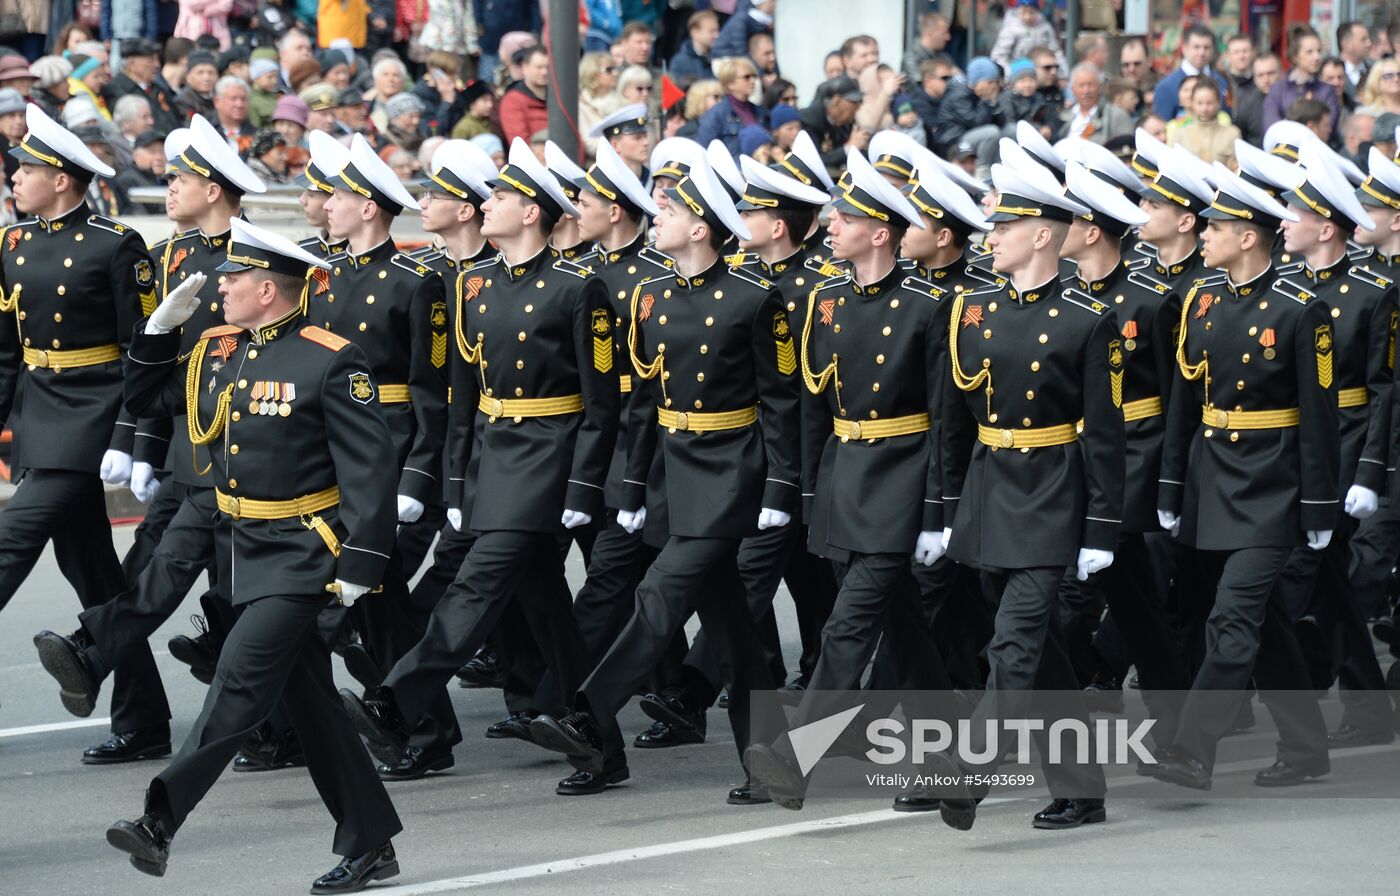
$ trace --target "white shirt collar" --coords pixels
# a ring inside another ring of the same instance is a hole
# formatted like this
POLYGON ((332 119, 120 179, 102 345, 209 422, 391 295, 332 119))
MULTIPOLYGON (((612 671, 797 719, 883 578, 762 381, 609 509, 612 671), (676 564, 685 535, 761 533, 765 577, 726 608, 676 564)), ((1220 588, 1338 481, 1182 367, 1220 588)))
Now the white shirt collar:
POLYGON ((1209 70, 1209 66, 1202 69, 1196 67, 1183 58, 1181 62, 1181 68, 1186 75, 1194 77, 1199 75, 1203 72, 1209 70))

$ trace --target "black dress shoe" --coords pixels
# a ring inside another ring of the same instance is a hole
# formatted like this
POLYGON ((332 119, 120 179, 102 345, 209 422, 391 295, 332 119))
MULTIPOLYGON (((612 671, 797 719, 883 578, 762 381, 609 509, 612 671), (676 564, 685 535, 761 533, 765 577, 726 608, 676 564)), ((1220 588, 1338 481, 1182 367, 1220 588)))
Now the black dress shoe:
POLYGON ((1330 762, 1324 759, 1312 764, 1297 764, 1278 759, 1270 768, 1257 772, 1253 783, 1261 787, 1284 787, 1300 785, 1309 779, 1321 777, 1330 772, 1330 762))
POLYGON ((762 784, 754 785, 749 781, 730 790, 726 802, 730 805, 760 805, 772 803, 772 799, 766 787, 762 784))
POLYGON ((112 734, 106 741, 88 748, 82 755, 81 763, 92 765, 115 764, 168 757, 171 753, 169 729, 146 729, 112 734))
POLYGON ((483 646, 456 674, 459 679, 459 685, 464 688, 503 688, 505 683, 505 673, 494 651, 483 646))
POLYGON ((1152 755, 1157 762, 1149 763, 1139 759, 1137 763, 1136 774, 1145 777, 1154 777, 1153 769, 1161 762, 1171 755, 1165 747, 1158 747, 1152 750, 1152 755))
POLYGON ((727 710, 730 704, 730 699, 728 691, 726 687, 720 694, 716 701, 717 708, 727 710))
POLYGON ((1038 829, 1057 830, 1074 828, 1086 824, 1106 822, 1106 812, 1103 799, 1055 799, 1051 804, 1033 817, 1033 827, 1038 829))
POLYGON ((393 766, 380 764, 377 768, 380 779, 387 781, 405 781, 418 780, 431 773, 446 771, 455 765, 455 759, 450 749, 445 752, 426 753, 422 748, 410 746, 405 750, 400 762, 393 766))
POLYGON ((1394 616, 1389 613, 1378 617, 1372 621, 1372 634, 1379 640, 1393 648, 1400 644, 1400 626, 1397 626, 1394 616))
POLYGON ((1083 690, 1083 697, 1085 705, 1087 711, 1119 715, 1124 714, 1124 700, 1122 688, 1118 682, 1097 677, 1083 690))
POLYGON ((1395 738, 1395 732, 1391 730, 1383 730, 1364 729, 1348 724, 1344 724, 1328 735, 1328 747, 1333 748, 1348 748, 1375 745, 1382 745, 1392 743, 1395 738))
POLYGON ((389 879, 398 875, 400 870, 392 844, 387 843, 358 857, 345 857, 335 868, 313 881, 310 892, 314 894, 334 894, 360 892, 371 882, 389 879))
POLYGON ((665 722, 657 721, 644 731, 638 734, 634 740, 634 746, 645 749, 654 749, 675 747, 690 744, 704 743, 704 733, 688 728, 678 728, 665 722))
POLYGON ((346 667, 346 671, 359 683, 366 693, 372 693, 383 681, 383 673, 362 643, 353 643, 346 646, 341 655, 346 667))
POLYGON ((748 773, 751 786, 765 787, 772 801, 783 808, 796 811, 802 809, 805 801, 805 781, 800 769, 767 744, 755 744, 748 747, 744 754, 743 763, 748 773))
POLYGON ((530 730, 530 724, 535 717, 534 713, 513 711, 503 719, 489 726, 485 731, 485 737, 492 739, 518 739, 528 742, 533 742, 530 730))
POLYGON ((897 794, 893 801, 892 810, 899 812, 922 812, 935 811, 940 808, 940 800, 930 792, 928 788, 922 785, 916 785, 897 794))
POLYGON ((218 657, 218 649, 203 617, 197 614, 190 617, 191 622, 198 631, 197 635, 193 637, 182 635, 171 638, 167 645, 170 653, 173 658, 189 667, 191 675, 205 685, 209 685, 212 680, 218 657))
POLYGON ((1135 690, 1140 690, 1141 686, 1139 676, 1136 672, 1127 679, 1126 686, 1135 690))
MULTIPOLYGON (((357 730, 366 741, 371 754, 383 764, 390 767, 396 767, 407 745, 408 735, 400 715, 390 696, 382 696, 363 700, 351 691, 342 688, 339 692, 348 715, 357 730)), ((377 692, 381 695, 388 695, 382 688, 377 692)))
POLYGON ((605 766, 601 735, 596 725, 588 714, 575 712, 558 719, 546 714, 540 715, 530 723, 530 733, 535 743, 545 749, 564 754, 574 768, 595 775, 603 775, 605 766))
POLYGON ((665 723, 675 732, 678 739, 675 744, 653 744, 650 746, 671 746, 686 743, 704 743, 706 724, 704 712, 691 709, 679 697, 662 694, 648 694, 639 701, 639 705, 644 714, 655 721, 665 723))
POLYGON ((629 779, 630 773, 625 758, 619 757, 618 761, 611 763, 599 774, 580 770, 558 782, 555 792, 560 795, 592 795, 601 793, 609 786, 619 784, 629 779))
POLYGON ((134 821, 119 820, 108 828, 106 835, 107 842, 114 847, 129 854, 131 864, 138 870, 146 874, 157 877, 164 876, 169 856, 170 838, 165 832, 161 822, 149 815, 144 815, 134 821))
POLYGON ((77 717, 88 718, 94 710, 100 689, 101 681, 84 652, 85 644, 80 632, 69 638, 50 631, 42 631, 33 638, 42 667, 60 684, 60 700, 65 709, 77 717))
POLYGON ((1212 776, 1198 760, 1180 753, 1170 752, 1150 768, 1152 776, 1162 781, 1197 790, 1207 791, 1212 788, 1212 776))
POLYGON ((254 736, 236 755, 232 765, 234 771, 242 773, 270 771, 292 767, 305 767, 306 759, 298 737, 294 730, 271 736, 254 736))
POLYGON ((929 757, 923 772, 926 777, 941 777, 949 782, 941 786, 938 806, 941 818, 947 826, 964 831, 970 830, 975 822, 978 805, 988 790, 984 787, 976 791, 968 782, 968 775, 952 757, 943 753, 936 753, 929 757))

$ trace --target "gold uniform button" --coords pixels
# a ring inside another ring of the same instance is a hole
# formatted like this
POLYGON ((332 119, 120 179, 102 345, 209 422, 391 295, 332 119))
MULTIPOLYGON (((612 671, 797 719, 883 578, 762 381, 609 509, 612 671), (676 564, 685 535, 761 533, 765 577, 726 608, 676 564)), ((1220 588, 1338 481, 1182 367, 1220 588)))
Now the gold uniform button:
MULTIPOLYGON (((75 240, 78 242, 82 242, 84 239, 84 235, 80 233, 75 236, 75 240)), ((28 238, 29 234, 26 234, 26 238, 28 238)))
MULTIPOLYGON (((336 275, 341 275, 341 269, 339 266, 335 266, 333 273, 336 275)), ((381 272, 381 276, 382 276, 384 272, 381 272)))
POLYGON ((900 303, 898 299, 892 299, 889 304, 890 309, 897 309, 900 303))
POLYGON ((66 285, 59 285, 56 291, 58 295, 66 295, 66 285))
POLYGON ((231 455, 235 455, 239 453, 239 446, 236 444, 234 444, 229 447, 229 452, 231 455))
POLYGON ((624 290, 620 290, 617 295, 618 300, 625 300, 626 296, 626 292, 624 290))
POLYGON ((699 348, 699 352, 703 355, 708 353, 708 344, 702 344, 699 348))
POLYGON ((841 333, 841 325, 836 323, 833 327, 833 332, 837 333, 841 333))
POLYGON ((796 308, 795 302, 789 302, 787 305, 787 310, 790 312, 794 312, 796 308))
POLYGON ((993 336, 992 329, 988 328, 984 329, 982 334, 985 339, 989 339, 993 336))
POLYGON ((363 332, 367 331, 367 322, 361 322, 358 327, 359 331, 363 332))
POLYGON ((992 301, 988 306, 989 313, 995 313, 998 307, 998 303, 992 301))
POLYGON ((707 317, 705 320, 705 325, 708 327, 713 326, 714 321, 714 317, 707 317))
POLYGON ((989 422, 994 423, 998 421, 998 414, 994 412, 988 414, 988 418, 989 422))
POLYGON ((72 267, 72 261, 71 257, 64 259, 64 267, 72 267))
POLYGON ((56 339, 52 339, 52 347, 56 349, 60 347, 60 340, 56 339))
POLYGON ((876 364, 883 364, 885 361, 885 354, 877 354, 876 359, 876 364))
POLYGON ((237 384, 239 389, 244 389, 247 387, 247 383, 246 379, 240 379, 237 384))
POLYGON ((877 382, 872 383, 872 392, 880 392, 880 384, 877 382))
POLYGON ((546 285, 544 280, 538 280, 535 284, 536 289, 543 289, 546 285))
POLYGON ((54 315, 54 321, 60 323, 62 322, 62 314, 56 312, 54 315))
POLYGON ((1252 337, 1256 335, 1258 330, 1257 326, 1251 326, 1248 330, 1248 335, 1252 337))
POLYGON ((378 275, 380 279, 387 279, 387 271, 381 270, 378 275))
POLYGON ((371 305, 375 303, 375 297, 372 295, 368 295, 366 298, 366 303, 371 305))
POLYGON ((838 306, 844 306, 846 300, 844 296, 838 298, 837 302, 838 306))
POLYGON ((1027 400, 1034 400, 1035 394, 1034 390, 1027 390, 1026 395, 1027 400))
POLYGON ((210 308, 211 312, 217 312, 218 308, 218 302, 210 302, 210 308))
POLYGON ((1331 316, 1334 318, 1339 318, 1341 314, 1341 310, 1338 306, 1331 309, 1331 316))
POLYGON ((635 274, 637 269, 635 265, 629 265, 627 269, 628 274, 635 274))
POLYGON ((248 355, 249 359, 256 359, 258 355, 257 349, 251 348, 248 351, 248 355))
POLYGON ((717 300, 721 300, 724 295, 723 290, 716 290, 714 293, 714 298, 717 300))
POLYGON ((1237 442, 1239 439, 1239 432, 1231 432, 1230 437, 1230 442, 1237 442))
POLYGON ((526 341, 527 335, 525 331, 520 331, 517 337, 518 341, 522 342, 526 341))
POLYGON ((528 304, 524 306, 525 313, 532 313, 534 309, 533 304, 528 304))
POLYGON ((1118 295, 1114 297, 1114 303, 1120 304, 1124 302, 1124 295, 1118 295))
POLYGON ((18 256, 15 260, 17 265, 22 266, 25 262, 24 256, 18 256))
POLYGON ((1031 372, 1038 372, 1040 368, 1040 361, 1032 361, 1030 365, 1031 372))
POLYGON ((698 410, 703 408, 703 404, 702 400, 697 399, 694 403, 694 407, 698 410))
POLYGON ((241 421, 241 414, 238 410, 231 413, 231 419, 235 422, 241 421))
POLYGON ((805 285, 805 278, 799 277, 795 279, 795 285, 800 287, 805 285))
POLYGON ((524 365, 524 360, 517 360, 516 365, 516 369, 523 369, 524 365))
POLYGON ((661 325, 665 325, 667 322, 667 315, 660 315, 657 322, 661 325))
MULTIPOLYGON (((1258 306, 1260 310, 1267 310, 1268 306, 1268 301, 1261 301, 1258 306)), ((1216 298, 1216 303, 1218 303, 1220 299, 1216 298)))
POLYGON ((891 327, 885 326, 882 330, 882 334, 885 336, 890 336, 892 332, 891 327))
POLYGON ((1048 343, 1048 334, 1041 333, 1038 338, 1039 343, 1044 344, 1048 343))
POLYGON ((1031 418, 1025 417, 1022 422, 1024 427, 1029 427, 1033 424, 1031 418))
POLYGON ((668 299, 672 297, 672 290, 668 288, 663 291, 663 298, 668 299))
POLYGON ((523 388, 519 387, 514 390, 515 396, 519 397, 523 396, 523 388))
POLYGON ((1205 438, 1211 438, 1214 434, 1214 429, 1206 429, 1203 434, 1205 438))
POLYGON ((703 371, 696 373, 696 378, 698 382, 703 382, 705 378, 705 375, 703 371))
POLYGON ((1055 308, 1051 308, 1049 311, 1049 316, 1053 318, 1059 316, 1059 310, 1055 308))
POLYGON ((478 313, 486 313, 487 307, 484 303, 477 306, 478 313))
POLYGON ((1251 359, 1250 353, 1244 353, 1242 356, 1242 363, 1248 364, 1251 359))
POLYGON ((1245 381, 1239 380, 1236 384, 1237 390, 1243 390, 1245 386, 1245 381))
POLYGON ((237 479, 229 479, 228 484, 229 488, 232 489, 237 488, 237 479))

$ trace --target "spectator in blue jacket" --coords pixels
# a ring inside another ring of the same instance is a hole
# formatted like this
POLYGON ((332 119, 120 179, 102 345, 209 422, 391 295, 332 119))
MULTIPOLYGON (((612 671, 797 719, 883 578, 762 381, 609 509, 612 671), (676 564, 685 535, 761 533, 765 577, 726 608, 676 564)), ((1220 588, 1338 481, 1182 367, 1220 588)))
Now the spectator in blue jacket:
POLYGON ((588 15, 588 27, 583 39, 583 53, 599 52, 607 53, 612 43, 620 36, 623 26, 620 7, 617 0, 585 0, 584 4, 588 15))
POLYGON ((711 62, 710 51, 719 34, 718 15, 712 10, 702 10, 692 14, 687 21, 688 38, 682 42, 669 64, 668 73, 679 86, 685 88, 695 81, 711 77, 711 62))
POLYGON ((734 12, 721 29, 710 54, 713 59, 718 59, 747 55, 750 35, 762 32, 773 33, 773 15, 777 0, 740 0, 734 12))
POLYGON ((1216 52, 1216 37, 1209 27, 1199 24, 1194 24, 1186 29, 1183 35, 1181 64, 1159 82, 1153 95, 1153 113, 1165 120, 1171 121, 1181 110, 1178 94, 1185 78, 1205 73, 1215 79, 1219 86, 1224 111, 1228 112, 1231 95, 1230 84, 1225 76, 1211 68, 1210 63, 1216 52))
POLYGON ((478 65, 478 77, 488 81, 492 79, 501 62, 498 52, 501 38, 508 33, 517 31, 539 33, 543 27, 539 3, 534 0, 472 0, 474 17, 479 29, 478 42, 481 52, 478 65))
POLYGON ((746 57, 734 57, 720 60, 715 64, 716 74, 726 96, 700 118, 695 140, 706 147, 712 140, 719 139, 736 159, 741 151, 740 132, 748 125, 767 127, 768 115, 766 110, 750 101, 758 79, 757 68, 746 57))

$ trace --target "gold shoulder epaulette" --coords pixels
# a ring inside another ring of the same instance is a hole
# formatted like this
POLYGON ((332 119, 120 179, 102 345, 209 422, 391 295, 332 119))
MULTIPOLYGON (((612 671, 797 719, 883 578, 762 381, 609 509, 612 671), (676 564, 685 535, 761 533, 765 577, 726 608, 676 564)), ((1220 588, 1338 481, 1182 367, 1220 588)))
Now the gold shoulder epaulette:
POLYGON ((745 264, 747 252, 741 251, 724 257, 726 265, 730 267, 736 267, 745 264))
POLYGON ((1060 298, 1069 303, 1097 315, 1101 315, 1108 307, 1105 303, 1101 302, 1096 298, 1074 287, 1068 287, 1061 292, 1060 298))
POLYGON ((936 298, 941 298, 946 294, 946 290, 930 281, 916 276, 907 276, 901 282, 901 287, 922 295, 927 295, 936 298))
POLYGON ((88 219, 88 223, 108 231, 121 235, 127 233, 131 229, 129 226, 104 216, 93 214, 88 219))
POLYGON ((339 351, 350 344, 349 340, 317 326, 312 325, 303 328, 299 333, 302 337, 333 351, 339 351))
POLYGON ((421 278, 427 276, 432 270, 420 262, 420 261, 402 253, 397 253, 391 257, 391 263, 400 268, 410 272, 421 278))
POLYGON ((846 276, 848 272, 845 268, 829 260, 818 257, 810 257, 804 262, 804 266, 825 278, 829 278, 846 276))
POLYGON ((1127 278, 1128 282, 1145 288, 1157 294, 1165 294, 1170 291, 1170 286, 1152 277, 1146 270, 1134 269, 1129 274, 1127 278))
POLYGON ((1309 287, 1282 277, 1278 277, 1271 286, 1273 291, 1296 301, 1300 304, 1306 304, 1317 296, 1309 287))
POLYGON ((591 269, 579 264, 573 260, 560 257, 551 267, 562 272, 570 273, 580 278, 586 278, 592 274, 591 269))
POLYGON ((1353 265, 1349 271, 1349 275, 1360 281, 1383 289, 1389 287, 1393 281, 1385 276, 1376 273, 1368 267, 1364 265, 1353 265))
POLYGON ((200 339, 205 339, 216 338, 229 335, 234 335, 243 332, 243 328, 232 325, 223 325, 210 328, 201 333, 200 339))
POLYGON ((740 267, 729 267, 730 273, 742 279, 753 283, 764 289, 769 289, 773 287, 772 282, 756 273, 747 269, 740 267))
POLYGON ((638 256, 644 260, 667 270, 674 270, 675 260, 656 249, 650 245, 644 247, 639 251, 638 256))

